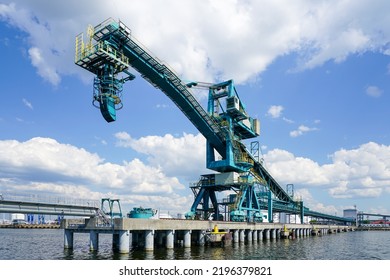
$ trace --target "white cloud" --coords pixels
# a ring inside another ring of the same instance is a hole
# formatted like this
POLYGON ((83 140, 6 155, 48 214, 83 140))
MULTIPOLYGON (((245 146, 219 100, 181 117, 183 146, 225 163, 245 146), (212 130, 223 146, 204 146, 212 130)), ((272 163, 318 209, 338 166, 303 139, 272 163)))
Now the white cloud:
POLYGON ((319 130, 317 128, 313 127, 312 128, 302 125, 301 124, 298 128, 298 129, 291 131, 290 134, 291 137, 297 137, 302 135, 306 133, 312 131, 314 131, 319 130))
POLYGON ((270 106, 270 107, 267 112, 267 115, 271 116, 273 118, 279 118, 281 116, 282 112, 284 109, 284 107, 280 105, 274 105, 270 106))
POLYGON ((296 123, 294 121, 285 117, 283 117, 283 120, 287 123, 291 124, 296 123))
POLYGON ((28 99, 23 98, 22 100, 24 105, 30 109, 33 110, 33 106, 32 103, 27 100, 28 99))
POLYGON ((93 5, 87 1, 52 2, 20 0, 16 4, 6 0, 0 6, 0 19, 18 28, 27 34, 27 41, 31 62, 43 78, 55 85, 59 83, 62 75, 77 73, 86 77, 86 72, 73 65, 74 36, 85 30, 88 24, 98 24, 109 15, 115 18, 119 18, 132 29, 132 33, 158 57, 166 62, 185 79, 204 81, 210 81, 234 78, 238 84, 249 81, 264 71, 277 58, 284 55, 295 53, 300 57, 297 68, 304 69, 316 67, 330 60, 342 63, 350 54, 377 51, 387 54, 390 40, 390 19, 388 15, 390 4, 387 0, 369 1, 318 1, 300 0, 289 3, 280 0, 272 1, 238 1, 234 0, 206 1, 188 1, 168 0, 163 2, 155 0, 131 2, 120 0, 114 2, 94 1, 93 5))
MULTIPOLYGON (((107 194, 114 194, 137 204, 137 197, 150 196, 149 201, 154 198, 172 200, 169 206, 173 205, 173 200, 182 200, 181 196, 175 193, 186 189, 176 177, 171 177, 164 174, 160 168, 149 166, 137 159, 119 164, 107 162, 97 155, 71 145, 63 144, 49 138, 33 138, 25 142, 20 142, 13 140, 0 140, 0 187, 14 190, 45 192, 49 191, 54 194, 67 195, 79 198, 90 199, 98 196, 103 197, 107 194)), ((153 205, 157 207, 158 203, 154 201, 153 205)), ((183 205, 177 205, 184 209, 183 205)))
POLYGON ((159 108, 164 109, 171 107, 170 106, 166 104, 158 104, 157 103, 156 108, 161 109, 159 108))
POLYGON ((148 162, 153 166, 161 168, 167 175, 174 176, 182 176, 189 179, 199 178, 197 177, 202 174, 209 173, 211 172, 204 167, 206 166, 205 139, 201 134, 194 135, 184 133, 182 137, 175 137, 169 134, 162 136, 149 136, 136 139, 132 138, 128 133, 124 132, 115 133, 115 136, 118 140, 117 146, 128 147, 140 153, 148 155, 148 162))
POLYGON ((326 177, 322 170, 321 166, 317 163, 310 159, 300 157, 296 157, 291 153, 287 151, 278 149, 275 149, 270 151, 266 154, 264 156, 267 167, 275 178, 278 178, 286 184, 290 183, 299 184, 307 184, 313 186, 317 186, 329 183, 329 178, 326 177))
POLYGON ((42 77, 47 80, 54 85, 58 85, 60 81, 60 77, 56 71, 56 69, 51 66, 45 59, 42 55, 42 51, 38 48, 37 47, 33 47, 28 50, 29 56, 31 60, 32 65, 35 66, 38 70, 38 74, 42 77))
MULTIPOLYGON (((2 190, 10 190, 26 193, 41 193, 85 199, 99 199, 103 197, 119 197, 121 202, 136 206, 140 205, 182 212, 187 211, 193 201, 193 196, 189 194, 188 185, 184 185, 178 178, 197 179, 199 175, 209 173, 204 167, 204 138, 200 135, 185 134, 180 137, 166 136, 149 136, 133 140, 126 132, 116 134, 118 145, 133 149, 148 156, 148 164, 136 159, 118 164, 108 162, 98 156, 83 149, 71 145, 63 144, 49 138, 33 138, 27 141, 4 140, 0 141, 0 186, 2 190)), ((330 196, 337 198, 375 198, 389 192, 390 180, 390 146, 370 142, 353 149, 341 149, 330 156, 331 162, 322 165, 310 159, 296 156, 290 152, 278 149, 268 151, 264 156, 266 168, 281 185, 294 183, 296 197, 301 197, 312 210, 323 210, 330 214, 337 210, 333 207, 324 205, 314 200, 309 193, 309 189, 316 188, 327 189, 330 196)))
MULTIPOLYGON (((100 138, 102 137, 95 136, 94 139, 100 143, 98 144, 104 145, 104 146, 108 145, 108 142, 104 139, 100 138)), ((94 145, 96 145, 95 143, 94 145)))
POLYGON ((379 88, 376 86, 368 86, 366 89, 366 93, 368 96, 375 97, 379 97, 383 94, 383 90, 379 88))
POLYGON ((336 212, 338 216, 341 212, 344 208, 342 207, 338 208, 332 205, 324 205, 323 203, 319 202, 314 198, 313 197, 309 190, 305 188, 299 188, 294 190, 294 195, 295 199, 298 199, 303 201, 305 207, 309 207, 311 210, 316 211, 322 213, 327 213, 331 215, 335 215, 336 212))
POLYGON ((276 179, 284 184, 292 183, 299 187, 319 187, 329 189, 329 194, 336 198, 377 197, 386 192, 390 183, 390 146, 382 145, 373 142, 369 142, 358 147, 359 148, 348 150, 342 149, 334 153, 330 156, 332 163, 321 165, 311 159, 298 157, 287 151, 275 149, 268 152, 265 156, 266 165, 270 172, 276 179))

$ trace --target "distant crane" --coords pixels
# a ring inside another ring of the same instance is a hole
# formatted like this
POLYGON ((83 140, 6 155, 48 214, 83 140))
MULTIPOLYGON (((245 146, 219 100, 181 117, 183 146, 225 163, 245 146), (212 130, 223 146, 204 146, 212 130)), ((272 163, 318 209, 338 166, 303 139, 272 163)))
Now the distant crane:
POLYGON ((122 108, 121 94, 125 82, 133 80, 135 76, 127 70, 131 67, 139 72, 144 79, 167 95, 202 134, 206 139, 206 167, 218 173, 202 175, 199 181, 191 187, 195 197, 190 210, 185 216, 189 219, 198 218, 219 220, 228 216, 231 221, 247 221, 262 222, 262 216, 261 209, 268 209, 268 217, 272 223, 273 209, 289 213, 299 213, 302 223, 305 212, 310 210, 303 206, 303 201, 294 201, 292 196, 287 193, 266 170, 258 158, 248 151, 242 141, 260 136, 260 124, 258 120, 250 117, 238 94, 233 80, 213 84, 200 82, 183 82, 171 69, 156 58, 133 37, 129 28, 121 22, 110 18, 95 27, 89 26, 85 44, 82 32, 76 36, 75 63, 81 67, 95 74, 93 90, 93 105, 99 108, 105 120, 111 122, 116 120, 116 111, 122 108), (206 112, 190 91, 191 87, 202 87, 208 89, 208 107, 206 112), (219 202, 216 195, 220 192, 228 193, 228 199, 219 202), (119 78, 120 72, 124 77, 119 78))

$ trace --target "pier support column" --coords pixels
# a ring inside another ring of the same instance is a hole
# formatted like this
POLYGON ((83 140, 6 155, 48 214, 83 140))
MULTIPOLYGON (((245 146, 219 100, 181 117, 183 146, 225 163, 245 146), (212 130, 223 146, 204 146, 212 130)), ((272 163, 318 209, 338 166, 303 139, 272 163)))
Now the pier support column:
POLYGON ((90 233, 90 246, 89 246, 91 251, 96 251, 98 250, 99 236, 98 232, 97 232, 93 230, 91 230, 90 233))
POLYGON ((198 242, 200 246, 204 246, 205 244, 205 240, 206 242, 205 238, 206 232, 203 230, 199 231, 199 233, 198 242))
POLYGON ((276 230, 274 229, 269 230, 271 231, 271 239, 276 239, 276 230))
POLYGON ((258 233, 258 238, 261 242, 263 239, 263 230, 259 230, 258 233))
POLYGON ((73 235, 74 235, 73 231, 65 229, 64 232, 64 249, 73 249, 73 235))
POLYGON ((253 241, 256 242, 258 241, 258 230, 254 230, 253 233, 253 241))
POLYGON ((129 230, 122 230, 124 231, 119 231, 118 238, 118 249, 119 253, 124 254, 129 253, 130 249, 130 234, 129 230))
POLYGON ((270 238, 270 230, 269 229, 265 229, 264 232, 264 238, 267 240, 271 239, 270 238))
POLYGON ((240 242, 245 242, 245 230, 240 230, 240 235, 239 233, 240 237, 238 238, 240 238, 240 242))
POLYGON ((152 251, 154 248, 154 231, 152 230, 145 230, 144 235, 145 233, 145 247, 144 249, 148 251, 152 251))
POLYGON ((233 241, 234 243, 238 243, 239 241, 239 230, 233 230, 233 241))
POLYGON ((191 231, 189 230, 185 230, 184 233, 184 247, 186 248, 190 248, 191 246, 191 231))
POLYGON ((276 239, 280 239, 281 235, 280 237, 280 231, 282 230, 278 229, 275 229, 275 235, 276 239))
POLYGON ((248 230, 247 233, 247 239, 248 243, 251 243, 253 239, 253 231, 252 230, 248 230))
POLYGON ((166 233, 166 248, 169 249, 173 249, 174 247, 174 231, 172 230, 168 230, 166 233))

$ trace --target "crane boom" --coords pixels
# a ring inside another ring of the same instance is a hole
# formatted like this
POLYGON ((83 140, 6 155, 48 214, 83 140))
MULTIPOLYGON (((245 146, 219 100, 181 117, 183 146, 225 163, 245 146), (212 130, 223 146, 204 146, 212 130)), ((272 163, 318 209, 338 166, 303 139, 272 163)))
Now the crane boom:
POLYGON ((278 199, 287 203, 295 203, 292 199, 264 167, 261 163, 256 160, 239 140, 259 135, 255 128, 255 122, 247 116, 245 110, 240 101, 235 95, 235 89, 232 81, 210 86, 210 96, 214 101, 222 97, 227 97, 228 102, 234 103, 227 111, 215 116, 209 103, 208 113, 202 107, 189 90, 190 84, 185 84, 171 69, 156 58, 131 35, 131 31, 122 22, 109 19, 95 26, 88 39, 88 43, 84 44, 82 32, 76 38, 76 50, 75 63, 96 75, 94 86, 94 100, 98 105, 104 117, 108 122, 116 120, 116 110, 121 108, 120 94, 124 82, 135 78, 127 69, 131 67, 139 72, 144 79, 167 95, 207 140, 207 153, 209 168, 219 171, 250 171, 264 182, 278 199), (224 161, 218 161, 214 159, 213 148, 220 154, 224 161), (244 159, 245 163, 237 163, 237 157, 233 159, 236 153, 240 153, 240 160, 244 159), (117 79, 117 73, 123 73, 127 75, 125 78, 117 79), (227 89, 221 92, 220 89, 227 89))
POLYGON ((150 54, 134 38, 130 36, 130 30, 122 23, 109 19, 94 28, 93 39, 98 43, 90 48, 90 52, 83 56, 83 52, 80 48, 78 55, 76 49, 76 64, 98 75, 100 69, 103 65, 101 60, 100 53, 108 55, 104 58, 113 61, 118 69, 121 69, 123 65, 128 67, 130 66, 139 72, 143 78, 151 84, 165 93, 187 117, 193 124, 216 148, 221 153, 223 153, 224 147, 224 136, 220 127, 207 113, 199 103, 189 91, 187 86, 178 77, 172 70, 150 54), (121 45, 121 51, 114 51, 112 40, 121 45))

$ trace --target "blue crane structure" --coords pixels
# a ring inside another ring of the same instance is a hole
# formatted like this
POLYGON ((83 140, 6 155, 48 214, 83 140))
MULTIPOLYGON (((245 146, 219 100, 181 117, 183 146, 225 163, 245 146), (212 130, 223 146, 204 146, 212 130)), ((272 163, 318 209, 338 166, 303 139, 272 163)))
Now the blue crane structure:
POLYGON ((206 166, 217 173, 202 175, 199 181, 191 187, 195 198, 190 210, 186 215, 187 218, 218 219, 227 218, 222 215, 224 207, 228 207, 228 218, 233 221, 246 221, 261 222, 263 217, 260 209, 267 209, 269 219, 272 223, 273 211, 300 215, 302 223, 306 214, 321 218, 332 218, 341 222, 346 222, 342 218, 314 212, 303 206, 303 202, 294 200, 293 196, 283 189, 265 168, 256 155, 258 151, 258 142, 252 142, 250 152, 241 141, 259 136, 260 132, 260 125, 258 120, 249 116, 243 103, 239 97, 233 79, 215 84, 208 84, 196 82, 183 82, 171 69, 156 58, 132 36, 129 28, 121 22, 110 18, 95 27, 89 26, 87 32, 87 37, 85 42, 83 32, 76 36, 75 57, 75 63, 81 67, 95 74, 93 89, 93 104, 100 109, 102 115, 107 122, 116 121, 116 111, 123 107, 121 97, 124 83, 136 77, 127 70, 131 67, 139 72, 142 77, 169 97, 206 139, 206 166), (191 87, 205 87, 209 90, 207 111, 202 107, 191 92, 191 87), (228 199, 219 202, 216 196, 218 192, 228 192, 228 199), (119 74, 125 75, 119 78, 119 74))

